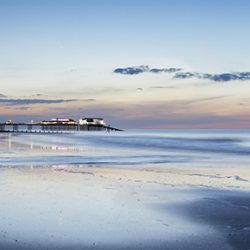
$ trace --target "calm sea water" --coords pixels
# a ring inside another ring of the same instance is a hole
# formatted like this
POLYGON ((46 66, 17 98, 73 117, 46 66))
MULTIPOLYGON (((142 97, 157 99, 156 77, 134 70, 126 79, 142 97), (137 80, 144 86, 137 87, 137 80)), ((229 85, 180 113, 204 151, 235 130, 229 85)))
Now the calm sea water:
POLYGON ((43 165, 66 164, 96 166, 102 166, 125 167, 137 168, 150 164, 167 164, 217 167, 217 166, 234 167, 248 167, 250 163, 250 130, 130 130, 123 132, 114 132, 110 133, 100 132, 90 132, 59 134, 0 134, 0 166, 31 165, 43 165))

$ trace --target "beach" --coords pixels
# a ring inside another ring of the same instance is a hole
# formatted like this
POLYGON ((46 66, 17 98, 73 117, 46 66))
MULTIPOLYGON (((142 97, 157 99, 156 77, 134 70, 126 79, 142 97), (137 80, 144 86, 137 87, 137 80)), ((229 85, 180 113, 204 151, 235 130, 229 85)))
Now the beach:
POLYGON ((122 133, 89 133, 58 135, 1 134, 0 150, 1 154, 0 165, 0 249, 132 249, 250 249, 250 190, 249 155, 250 149, 248 140, 250 132, 245 131, 129 131, 122 133))

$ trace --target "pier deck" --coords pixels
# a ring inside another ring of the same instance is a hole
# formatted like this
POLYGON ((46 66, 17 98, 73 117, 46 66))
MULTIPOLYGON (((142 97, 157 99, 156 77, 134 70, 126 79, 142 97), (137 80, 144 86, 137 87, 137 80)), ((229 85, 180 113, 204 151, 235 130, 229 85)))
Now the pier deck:
POLYGON ((61 133, 68 132, 89 131, 108 131, 106 132, 115 131, 123 131, 120 129, 103 125, 93 125, 67 124, 55 124, 29 123, 11 123, 13 124, 0 123, 0 132, 17 133, 61 133))

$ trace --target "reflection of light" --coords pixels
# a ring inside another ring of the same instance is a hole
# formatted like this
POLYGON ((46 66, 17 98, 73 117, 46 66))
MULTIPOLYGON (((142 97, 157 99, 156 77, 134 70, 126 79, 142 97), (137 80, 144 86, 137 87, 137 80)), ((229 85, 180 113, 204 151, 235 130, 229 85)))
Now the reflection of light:
POLYGON ((12 147, 12 137, 10 133, 9 132, 8 141, 8 148, 11 149, 12 147))
POLYGON ((52 146, 51 149, 53 150, 64 151, 68 151, 68 147, 56 146, 52 146))
POLYGON ((59 146, 41 146, 43 147, 39 147, 43 150, 48 151, 52 150, 50 151, 65 151, 63 152, 68 151, 73 151, 78 152, 81 150, 78 148, 73 147, 59 146))
POLYGON ((56 170, 63 170, 69 166, 67 165, 52 165, 52 168, 56 170))

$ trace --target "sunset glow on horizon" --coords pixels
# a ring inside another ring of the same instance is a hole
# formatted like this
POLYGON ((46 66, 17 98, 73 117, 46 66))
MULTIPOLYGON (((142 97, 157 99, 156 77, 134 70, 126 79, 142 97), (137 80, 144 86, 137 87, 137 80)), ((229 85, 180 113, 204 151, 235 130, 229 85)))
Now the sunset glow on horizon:
POLYGON ((81 117, 103 117, 108 123, 121 128, 165 129, 170 128, 250 128, 250 108, 249 104, 250 82, 250 63, 248 55, 250 48, 250 36, 247 32, 250 19, 248 11, 250 4, 247 0, 233 1, 200 1, 196 0, 186 1, 182 0, 174 1, 163 0, 149 1, 116 1, 44 0, 0 0, 0 30, 1 34, 0 47, 1 56, 0 61, 0 123, 7 120, 20 121, 39 121, 56 117, 69 117, 77 120, 81 117))

